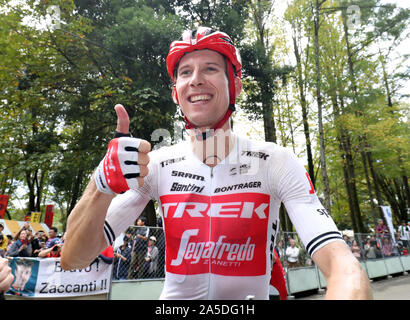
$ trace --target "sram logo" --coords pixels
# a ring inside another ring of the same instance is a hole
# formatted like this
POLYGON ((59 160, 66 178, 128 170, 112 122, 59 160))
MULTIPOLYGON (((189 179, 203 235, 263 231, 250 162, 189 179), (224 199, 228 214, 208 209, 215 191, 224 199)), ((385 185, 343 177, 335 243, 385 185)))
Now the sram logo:
POLYGON ((266 274, 267 248, 270 197, 266 194, 256 193, 238 193, 236 194, 207 196, 198 194, 174 194, 164 195, 160 197, 163 214, 167 247, 166 252, 166 270, 172 273, 188 275, 192 274, 211 273, 222 275, 242 276, 261 275, 266 274))

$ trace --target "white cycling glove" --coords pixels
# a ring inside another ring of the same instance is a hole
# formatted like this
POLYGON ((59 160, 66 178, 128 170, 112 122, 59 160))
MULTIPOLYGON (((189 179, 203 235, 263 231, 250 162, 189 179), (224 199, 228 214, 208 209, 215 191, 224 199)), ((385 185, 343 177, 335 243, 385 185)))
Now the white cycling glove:
POLYGON ((110 141, 106 155, 100 163, 95 173, 95 180, 98 190, 104 193, 111 194, 119 194, 131 189, 137 189, 139 186, 137 178, 140 176, 140 167, 138 163, 138 150, 141 139, 128 137, 120 137, 110 141))

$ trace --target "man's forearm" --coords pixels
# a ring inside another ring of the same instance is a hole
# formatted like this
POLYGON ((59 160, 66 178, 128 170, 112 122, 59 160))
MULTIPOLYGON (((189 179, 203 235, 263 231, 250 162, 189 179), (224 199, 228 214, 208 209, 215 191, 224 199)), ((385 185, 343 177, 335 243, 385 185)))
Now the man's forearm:
POLYGON ((82 197, 69 216, 67 222, 67 228, 64 245, 62 250, 61 261, 62 268, 67 270, 87 267, 99 254, 107 245, 104 237, 103 228, 107 210, 114 196, 99 192, 96 186, 93 178, 92 178, 82 197))
POLYGON ((341 269, 327 280, 327 284, 326 299, 331 300, 364 300, 373 299, 370 283, 367 276, 365 272, 361 267, 359 263, 358 263, 345 268, 341 269))
POLYGON ((349 247, 343 242, 337 241, 329 244, 321 248, 313 255, 313 259, 325 277, 327 285, 326 299, 373 299, 370 283, 366 274, 358 261, 353 255, 349 247))

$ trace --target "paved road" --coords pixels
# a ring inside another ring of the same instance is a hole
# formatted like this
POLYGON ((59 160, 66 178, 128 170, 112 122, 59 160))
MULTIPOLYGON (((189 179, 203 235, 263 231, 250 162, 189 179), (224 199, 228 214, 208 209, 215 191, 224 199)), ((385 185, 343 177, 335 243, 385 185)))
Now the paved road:
MULTIPOLYGON (((389 279, 385 278, 380 280, 372 281, 371 284, 373 291, 373 295, 375 300, 410 300, 410 274, 391 278, 389 279)), ((296 300, 324 300, 325 296, 320 294, 314 294, 314 295, 298 298, 296 300)))

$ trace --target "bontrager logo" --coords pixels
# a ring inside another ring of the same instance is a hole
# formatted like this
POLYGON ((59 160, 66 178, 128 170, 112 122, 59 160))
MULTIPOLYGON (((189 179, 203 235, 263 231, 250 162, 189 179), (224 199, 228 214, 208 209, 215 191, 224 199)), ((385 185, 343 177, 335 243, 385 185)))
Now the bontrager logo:
POLYGON ((219 187, 214 190, 214 193, 224 192, 237 190, 249 188, 260 188, 261 186, 261 182, 259 181, 255 181, 253 182, 249 182, 237 184, 225 187, 219 187))
MULTIPOLYGON (((190 229, 185 231, 182 235, 178 251, 177 258, 171 261, 171 266, 179 266, 185 260, 190 260, 190 264, 195 264, 199 263, 201 259, 208 259, 225 260, 224 264, 229 264, 235 266, 242 261, 252 261, 254 256, 255 244, 250 243, 252 237, 248 237, 246 243, 239 244, 239 243, 222 242, 226 237, 225 235, 221 235, 217 241, 197 242, 190 242, 190 238, 197 235, 200 229, 190 229)), ((210 261, 204 260, 206 264, 210 261)))

